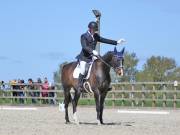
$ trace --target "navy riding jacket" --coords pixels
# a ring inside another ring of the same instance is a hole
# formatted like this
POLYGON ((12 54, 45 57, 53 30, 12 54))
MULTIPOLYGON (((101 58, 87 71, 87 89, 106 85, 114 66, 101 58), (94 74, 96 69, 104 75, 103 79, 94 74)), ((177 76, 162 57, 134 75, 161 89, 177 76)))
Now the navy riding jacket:
POLYGON ((80 60, 80 61, 84 61, 89 62, 92 60, 92 51, 96 49, 97 42, 100 42, 108 44, 117 45, 117 41, 108 39, 102 37, 98 34, 96 32, 93 36, 88 32, 87 32, 81 35, 81 44, 82 48, 81 52, 76 58, 80 60))

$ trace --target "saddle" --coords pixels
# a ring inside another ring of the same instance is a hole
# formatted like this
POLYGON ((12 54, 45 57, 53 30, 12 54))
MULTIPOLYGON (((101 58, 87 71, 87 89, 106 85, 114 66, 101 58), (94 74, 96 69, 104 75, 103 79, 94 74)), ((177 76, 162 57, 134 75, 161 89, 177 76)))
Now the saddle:
MULTIPOLYGON (((89 64, 88 68, 89 67, 87 72, 86 70, 86 74, 85 74, 83 86, 85 91, 88 93, 93 93, 93 91, 92 91, 90 83, 87 81, 89 79, 92 67, 92 66, 94 62, 97 58, 95 56, 95 59, 94 57, 92 61, 87 64, 89 64)), ((79 78, 80 70, 80 65, 78 61, 76 68, 74 70, 73 74, 73 78, 78 79, 79 78)))

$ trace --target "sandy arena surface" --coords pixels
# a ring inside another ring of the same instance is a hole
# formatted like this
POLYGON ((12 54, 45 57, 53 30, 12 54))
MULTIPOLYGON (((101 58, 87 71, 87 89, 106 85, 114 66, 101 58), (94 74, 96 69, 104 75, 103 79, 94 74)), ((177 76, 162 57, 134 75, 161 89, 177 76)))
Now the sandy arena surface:
MULTIPOLYGON (((105 125, 98 126, 96 122, 96 115, 95 108, 79 107, 78 112, 79 121, 81 122, 79 126, 73 123, 69 124, 65 124, 64 116, 64 112, 60 112, 57 107, 34 107, 38 110, 6 110, 1 109, 5 106, 0 106, 0 135, 180 135, 180 110, 170 110, 148 109, 138 109, 141 111, 165 111, 170 113, 165 115, 151 114, 140 114, 118 113, 118 109, 105 109, 104 114, 104 119, 105 125)), ((72 111, 70 108, 70 119, 72 122, 72 111)), ((137 109, 135 109, 125 109, 129 111, 137 109)), ((123 108, 119 110, 124 110, 123 108)))

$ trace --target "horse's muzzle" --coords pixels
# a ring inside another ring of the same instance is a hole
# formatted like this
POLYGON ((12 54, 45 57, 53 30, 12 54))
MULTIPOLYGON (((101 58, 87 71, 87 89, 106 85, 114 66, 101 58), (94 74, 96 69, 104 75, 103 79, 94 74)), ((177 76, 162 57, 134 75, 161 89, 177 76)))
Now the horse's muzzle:
POLYGON ((123 68, 121 67, 117 68, 116 68, 115 72, 116 70, 116 72, 119 76, 123 76, 123 68))

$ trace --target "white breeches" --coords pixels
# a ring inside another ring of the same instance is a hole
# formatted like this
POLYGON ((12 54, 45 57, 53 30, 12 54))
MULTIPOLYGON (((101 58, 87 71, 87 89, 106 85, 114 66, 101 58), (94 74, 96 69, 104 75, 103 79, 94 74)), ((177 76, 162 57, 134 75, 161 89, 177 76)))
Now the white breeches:
POLYGON ((80 61, 80 73, 83 75, 85 75, 86 62, 84 61, 80 61))

